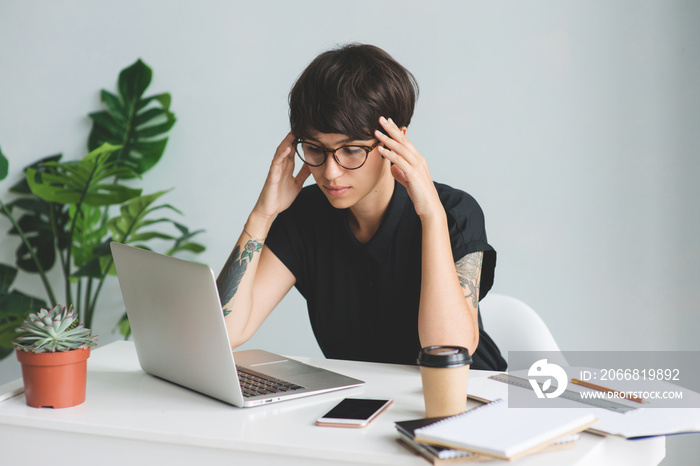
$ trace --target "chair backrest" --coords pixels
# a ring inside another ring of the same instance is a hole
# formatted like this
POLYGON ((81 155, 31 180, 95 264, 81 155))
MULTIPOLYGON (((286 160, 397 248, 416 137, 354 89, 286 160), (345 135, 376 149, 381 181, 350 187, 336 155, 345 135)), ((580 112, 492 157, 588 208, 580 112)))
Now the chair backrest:
POLYGON ((540 316, 529 306, 516 298, 500 294, 489 293, 480 303, 480 313, 485 330, 498 346, 504 358, 508 361, 508 351, 552 351, 561 352, 559 347, 547 326, 540 316))

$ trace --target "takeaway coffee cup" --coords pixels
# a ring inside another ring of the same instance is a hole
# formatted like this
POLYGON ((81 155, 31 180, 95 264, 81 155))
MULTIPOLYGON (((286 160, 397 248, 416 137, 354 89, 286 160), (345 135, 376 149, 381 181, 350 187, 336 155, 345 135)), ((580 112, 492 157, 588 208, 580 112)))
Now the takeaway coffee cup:
POLYGON ((466 348, 455 346, 432 346, 421 349, 417 362, 420 367, 426 412, 426 417, 450 416, 463 413, 466 409, 468 374, 472 359, 466 348))

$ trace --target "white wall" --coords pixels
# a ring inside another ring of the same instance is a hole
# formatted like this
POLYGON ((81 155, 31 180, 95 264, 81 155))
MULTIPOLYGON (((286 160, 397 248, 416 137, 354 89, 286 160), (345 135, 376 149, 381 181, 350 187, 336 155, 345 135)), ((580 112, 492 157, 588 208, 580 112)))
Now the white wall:
MULTIPOLYGON (((86 113, 99 109, 98 89, 115 87, 117 72, 140 57, 155 70, 150 93, 170 91, 178 119, 162 162, 143 179, 147 192, 175 186, 167 200, 185 212, 184 224, 206 230, 207 252, 198 258, 218 272, 256 199, 275 147, 288 130, 286 97, 294 80, 314 55, 337 44, 356 41, 380 45, 415 73, 422 90, 409 135, 428 161, 434 178, 471 192, 485 209, 489 238, 499 254, 494 291, 515 295, 540 312, 564 350, 699 350, 700 314, 698 310, 700 271, 699 159, 700 135, 700 3, 692 1, 440 1, 231 1, 79 0, 67 1, 5 0, 0 3, 0 146, 11 163, 11 174, 0 187, 3 200, 25 164, 60 151, 69 159, 83 157, 90 124, 86 113)), ((288 354, 320 355, 306 322, 303 300, 294 291, 250 343, 288 354)), ((122 308, 117 286, 112 282, 98 315, 102 343, 115 338, 111 329, 122 308)), ((12 263, 16 240, 5 235, 10 223, 0 217, 0 261, 12 263)), ((25 291, 41 293, 37 279, 25 278, 20 282, 25 291)), ((9 362, 1 365, 0 382, 13 377, 17 370, 9 362)))

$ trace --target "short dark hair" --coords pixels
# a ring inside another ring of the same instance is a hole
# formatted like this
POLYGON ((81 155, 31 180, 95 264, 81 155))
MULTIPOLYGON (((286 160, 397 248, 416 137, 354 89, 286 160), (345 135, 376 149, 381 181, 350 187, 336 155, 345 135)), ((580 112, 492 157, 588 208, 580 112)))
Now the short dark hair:
POLYGON ((316 57, 301 74, 289 94, 289 116, 292 133, 298 138, 306 139, 314 132, 343 134, 352 139, 373 139, 374 130, 379 128, 378 120, 381 115, 391 119, 400 127, 409 126, 418 94, 418 85, 413 75, 386 52, 375 46, 363 44, 349 44, 326 52, 316 57))

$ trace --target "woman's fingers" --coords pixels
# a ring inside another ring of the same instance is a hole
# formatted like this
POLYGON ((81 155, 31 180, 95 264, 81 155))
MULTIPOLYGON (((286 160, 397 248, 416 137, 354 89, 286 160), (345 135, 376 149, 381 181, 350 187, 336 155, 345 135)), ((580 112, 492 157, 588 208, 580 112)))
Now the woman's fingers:
MULTIPOLYGON (((412 163, 407 159, 412 157, 407 157, 405 151, 401 151, 393 144, 390 146, 388 142, 384 142, 380 137, 380 141, 388 147, 377 146, 380 154, 402 170, 405 171, 410 171, 412 168, 412 163)), ((388 141, 393 141, 384 135, 381 135, 388 141)), ((379 139, 379 134, 383 134, 377 130, 377 136, 379 139)))
POLYGON ((293 143, 295 138, 290 131, 281 142, 276 151, 273 157, 273 163, 278 162, 284 159, 291 154, 293 157, 294 150, 293 143))
POLYGON ((406 160, 398 155, 398 154, 390 149, 380 146, 379 145, 378 149, 381 155, 387 159, 394 164, 399 166, 402 168, 409 168, 410 166, 406 160))
POLYGON ((293 170, 293 158, 290 164, 289 153, 293 150, 289 147, 285 148, 280 147, 280 148, 273 159, 270 169, 269 176, 277 180, 287 171, 293 170))
POLYGON ((396 165, 392 165, 390 169, 391 172, 393 177, 400 183, 405 187, 408 188, 408 181, 404 172, 396 165))
POLYGON ((311 172, 308 164, 303 163, 301 168, 295 178, 295 183, 296 181, 297 185, 301 187, 306 179, 310 176, 311 172))
MULTIPOLYGON (((410 141, 405 135, 405 128, 400 128, 395 124, 391 118, 387 119, 383 117, 380 117, 380 123, 384 129, 385 129, 389 136, 383 135, 389 148, 396 151, 401 152, 402 147, 406 151, 413 155, 417 155, 417 151, 410 141)), ((384 133, 378 132, 382 134, 384 133)))
POLYGON ((415 148, 405 134, 405 128, 400 128, 390 119, 386 119, 382 117, 380 123, 389 136, 379 131, 375 131, 375 135, 385 147, 380 147, 380 154, 393 163, 391 174, 396 180, 406 187, 415 207, 417 212, 428 212, 439 204, 439 198, 427 166, 427 162, 415 148))

